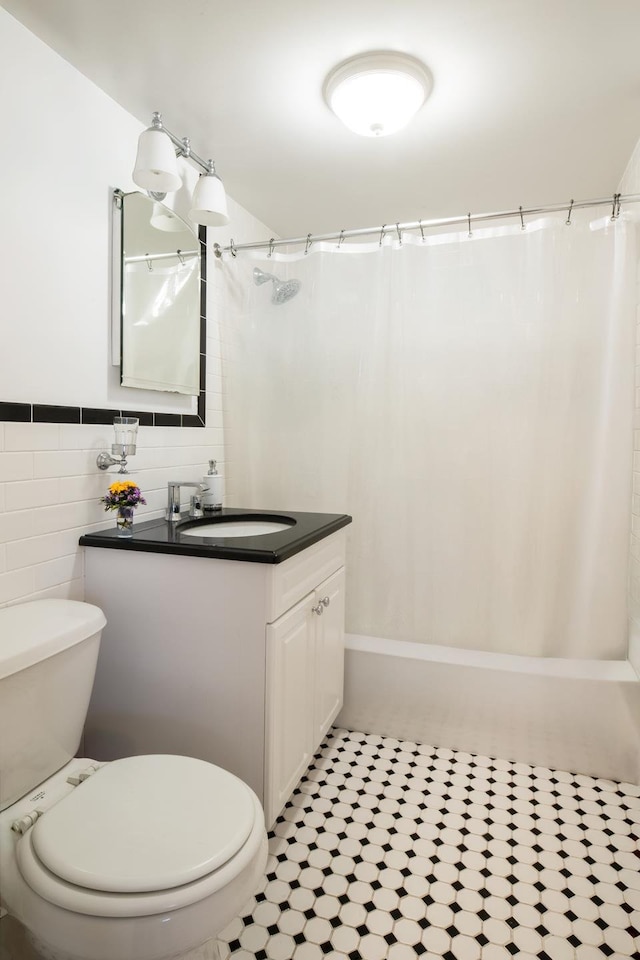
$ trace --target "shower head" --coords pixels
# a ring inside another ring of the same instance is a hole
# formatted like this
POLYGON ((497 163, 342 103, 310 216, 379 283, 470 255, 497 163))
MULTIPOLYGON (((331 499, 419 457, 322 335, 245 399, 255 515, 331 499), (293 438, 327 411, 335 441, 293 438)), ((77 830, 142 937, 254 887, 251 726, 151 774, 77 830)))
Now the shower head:
POLYGON ((271 302, 275 304, 282 304, 293 298, 299 292, 302 282, 296 279, 286 280, 280 280, 274 275, 264 272, 256 267, 253 272, 254 281, 256 285, 261 285, 270 280, 273 284, 271 302))

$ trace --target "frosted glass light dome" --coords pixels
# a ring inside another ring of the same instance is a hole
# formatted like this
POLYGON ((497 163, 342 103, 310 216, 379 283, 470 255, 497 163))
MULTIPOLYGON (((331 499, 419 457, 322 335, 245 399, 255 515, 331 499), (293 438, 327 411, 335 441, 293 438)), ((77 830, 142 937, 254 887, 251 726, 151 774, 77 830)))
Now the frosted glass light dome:
POLYGON ((332 110, 349 129, 362 136, 380 137, 395 133, 406 126, 425 102, 432 89, 432 79, 426 67, 419 60, 404 54, 381 52, 358 55, 338 65, 329 75, 325 83, 324 94, 326 101, 332 110))

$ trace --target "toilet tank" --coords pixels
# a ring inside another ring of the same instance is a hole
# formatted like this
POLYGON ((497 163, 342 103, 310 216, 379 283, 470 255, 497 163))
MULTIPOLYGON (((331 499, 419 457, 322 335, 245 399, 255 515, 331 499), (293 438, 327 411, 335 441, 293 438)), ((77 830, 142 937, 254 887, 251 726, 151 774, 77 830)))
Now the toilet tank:
POLYGON ((79 746, 93 683, 101 634, 107 619, 98 607, 78 601, 50 599, 36 601, 0 609, 0 810, 14 803, 66 764, 75 754, 79 746))

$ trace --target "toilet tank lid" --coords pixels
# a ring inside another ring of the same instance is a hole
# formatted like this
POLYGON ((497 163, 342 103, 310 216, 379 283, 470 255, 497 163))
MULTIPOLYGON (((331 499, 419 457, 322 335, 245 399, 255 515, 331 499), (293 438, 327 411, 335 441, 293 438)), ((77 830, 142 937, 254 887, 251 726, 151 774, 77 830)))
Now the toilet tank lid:
POLYGON ((101 609, 89 603, 62 599, 46 599, 16 605, 0 609, 0 679, 4 678, 46 659, 100 632, 106 624, 106 619, 101 609))

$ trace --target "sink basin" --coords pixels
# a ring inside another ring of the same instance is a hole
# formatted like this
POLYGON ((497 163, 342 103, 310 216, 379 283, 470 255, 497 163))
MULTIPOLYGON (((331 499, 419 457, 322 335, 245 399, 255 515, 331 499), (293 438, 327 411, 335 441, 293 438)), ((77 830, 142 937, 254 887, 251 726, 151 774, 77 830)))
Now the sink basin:
POLYGON ((292 524, 276 521, 245 518, 227 519, 216 522, 206 522, 198 524, 179 530, 181 536, 225 538, 248 537, 260 536, 280 532, 291 528, 292 524))

